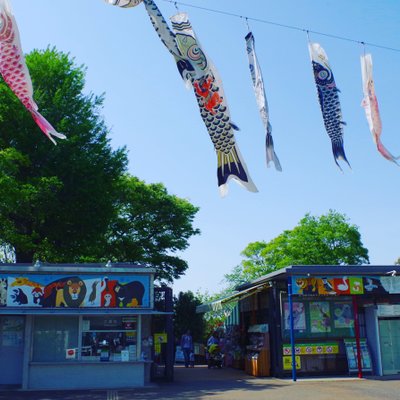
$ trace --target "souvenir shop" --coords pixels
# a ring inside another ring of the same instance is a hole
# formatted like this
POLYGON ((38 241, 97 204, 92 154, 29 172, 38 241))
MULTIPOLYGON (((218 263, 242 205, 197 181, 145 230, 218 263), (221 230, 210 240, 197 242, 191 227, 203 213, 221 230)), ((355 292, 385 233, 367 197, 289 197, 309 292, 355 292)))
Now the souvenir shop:
POLYGON ((220 308, 231 307, 231 314, 226 327, 227 361, 231 366, 243 369, 251 375, 262 376, 291 377, 296 380, 297 376, 340 375, 353 375, 361 377, 368 374, 380 376, 400 374, 400 276, 397 276, 396 266, 292 266, 273 272, 238 288, 238 292, 227 298, 200 306, 199 312, 220 308))
MULTIPOLYGON (((0 387, 12 387, 25 389, 76 389, 138 387, 143 386, 151 380, 158 360, 163 353, 164 375, 171 377, 173 364, 172 307, 159 308, 153 298, 165 298, 166 292, 158 293, 154 286, 154 269, 135 264, 37 264, 33 265, 21 264, 0 264, 0 360, 3 367, 0 376, 0 387), (164 362, 170 353, 170 362, 164 362), (172 351, 164 351, 169 346, 172 351)), ((172 290, 168 295, 172 306, 172 290)))

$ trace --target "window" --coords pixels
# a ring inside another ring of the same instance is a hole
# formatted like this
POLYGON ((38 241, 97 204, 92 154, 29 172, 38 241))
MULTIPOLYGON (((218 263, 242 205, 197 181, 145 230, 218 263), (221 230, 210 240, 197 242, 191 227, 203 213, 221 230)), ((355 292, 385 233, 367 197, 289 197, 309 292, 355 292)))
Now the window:
POLYGON ((111 316, 105 317, 83 317, 82 326, 82 339, 81 360, 106 361, 135 361, 137 358, 137 318, 131 316, 127 317, 111 316))
POLYGON ((78 333, 79 321, 78 317, 57 317, 39 316, 34 319, 33 342, 33 361, 42 362, 53 362, 66 360, 67 349, 76 348, 78 347, 78 333))
POLYGON ((137 361, 137 316, 109 316, 83 317, 57 317, 41 316, 35 317, 33 333, 33 354, 32 361, 37 362, 84 361, 137 361))

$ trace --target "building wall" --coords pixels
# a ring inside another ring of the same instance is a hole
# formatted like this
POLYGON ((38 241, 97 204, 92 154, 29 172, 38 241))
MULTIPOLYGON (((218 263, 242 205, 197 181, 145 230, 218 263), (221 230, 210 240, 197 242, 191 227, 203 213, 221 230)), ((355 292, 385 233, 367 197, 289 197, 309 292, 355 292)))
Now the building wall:
POLYGON ((103 388, 119 388, 138 387, 143 386, 144 376, 144 362, 128 363, 105 362, 101 363, 80 363, 62 364, 31 363, 29 370, 28 383, 28 389, 67 389, 71 390, 76 389, 103 388))

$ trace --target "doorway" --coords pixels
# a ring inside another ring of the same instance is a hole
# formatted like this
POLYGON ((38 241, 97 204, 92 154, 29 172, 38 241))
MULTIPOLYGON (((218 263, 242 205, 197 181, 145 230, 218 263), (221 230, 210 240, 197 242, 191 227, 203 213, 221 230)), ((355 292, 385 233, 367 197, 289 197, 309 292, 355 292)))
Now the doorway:
POLYGON ((383 375, 387 375, 398 374, 400 373, 400 318, 386 318, 384 319, 379 319, 379 323, 380 343, 382 359, 382 367, 383 375))
POLYGON ((25 319, 23 316, 0 316, 0 360, 2 360, 2 371, 0 375, 0 385, 22 385, 23 355, 24 357, 24 341, 25 319))

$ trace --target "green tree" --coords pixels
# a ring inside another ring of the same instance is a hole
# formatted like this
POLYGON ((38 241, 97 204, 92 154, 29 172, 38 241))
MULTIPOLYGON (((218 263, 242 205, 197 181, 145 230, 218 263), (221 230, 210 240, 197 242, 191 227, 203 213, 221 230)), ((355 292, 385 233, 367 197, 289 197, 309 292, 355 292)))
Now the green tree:
POLYGON ((269 242, 258 242, 250 243, 242 253, 245 258, 240 265, 233 269, 232 273, 225 276, 226 282, 233 287, 289 265, 357 265, 369 263, 368 250, 362 245, 360 233, 357 226, 350 224, 346 216, 337 212, 330 210, 327 214, 317 217, 306 214, 295 228, 285 231, 269 242))
POLYGON ((200 232, 191 225, 198 210, 187 201, 169 194, 162 184, 147 185, 138 179, 127 174, 127 154, 124 148, 115 150, 111 148, 108 137, 108 130, 101 115, 103 96, 83 95, 85 72, 84 67, 77 67, 69 56, 54 49, 34 51, 26 57, 35 90, 35 99, 42 113, 58 131, 66 134, 67 140, 59 140, 55 147, 43 134, 33 121, 30 114, 0 78, 0 198, 0 258, 4 261, 14 260, 13 253, 17 262, 32 262, 36 259, 49 262, 87 262, 112 261, 144 263, 157 268, 157 279, 170 282, 184 273, 188 266, 176 253, 188 248, 188 241, 191 236, 200 232))
POLYGON ((4 82, 0 80, 0 195, 2 199, 0 206, 0 235, 1 241, 12 246, 15 250, 17 262, 31 262, 35 258, 55 262, 74 262, 92 254, 94 247, 100 245, 99 238, 107 232, 109 220, 114 214, 114 203, 118 193, 117 181, 128 165, 125 149, 112 150, 107 137, 107 129, 100 114, 103 96, 83 95, 85 71, 83 67, 76 67, 69 56, 53 49, 42 51, 33 51, 26 58, 35 90, 35 99, 44 115, 58 131, 66 134, 67 139, 55 146, 47 139, 36 125, 30 115, 4 82))
POLYGON ((188 267, 187 262, 176 255, 177 251, 184 251, 189 245, 188 240, 193 235, 199 234, 200 230, 193 228, 192 224, 198 209, 189 202, 174 195, 170 195, 162 184, 146 184, 135 177, 126 176, 121 179, 120 186, 120 197, 116 205, 117 211, 116 216, 111 222, 107 239, 107 248, 106 255, 113 261, 132 260, 154 267, 157 271, 157 279, 170 282, 182 275, 188 267))
POLYGON ((190 329, 194 342, 202 342, 204 338, 204 331, 205 325, 203 317, 203 314, 196 314, 196 307, 202 303, 201 299, 197 297, 194 293, 190 291, 180 292, 176 298, 174 295, 174 334, 177 341, 179 341, 183 333, 190 329))

